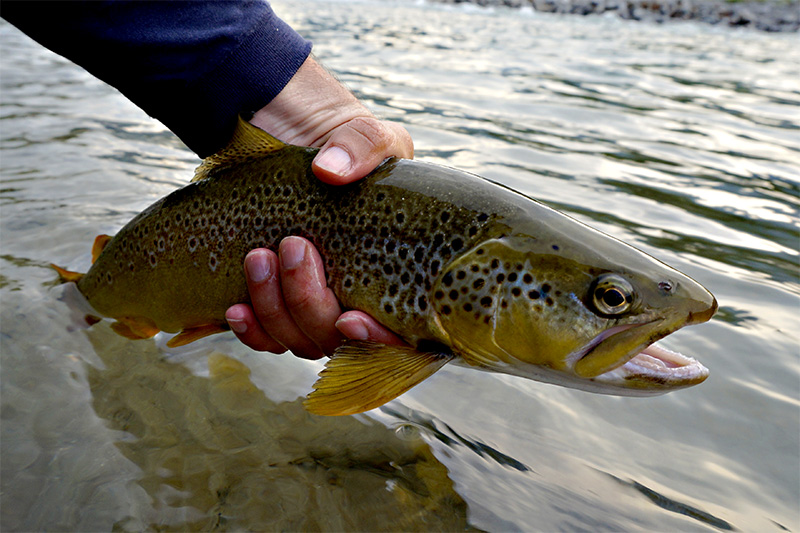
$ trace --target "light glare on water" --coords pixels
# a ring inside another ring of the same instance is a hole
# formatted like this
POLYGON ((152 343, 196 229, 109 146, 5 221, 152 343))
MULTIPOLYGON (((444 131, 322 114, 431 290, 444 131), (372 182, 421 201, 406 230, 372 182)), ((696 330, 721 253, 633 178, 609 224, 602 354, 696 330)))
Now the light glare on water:
POLYGON ((189 180, 198 161, 169 133, 114 91, 73 65, 42 49, 5 23, 0 24, 0 162, 2 174, 0 224, 2 519, 2 530, 280 529, 369 530, 391 529, 580 530, 800 530, 800 343, 798 262, 800 207, 800 51, 796 37, 684 24, 657 26, 617 20, 405 3, 343 1, 275 3, 278 13, 315 43, 315 54, 380 115, 404 123, 415 139, 417 158, 475 172, 537 198, 674 266, 711 289, 721 306, 712 322, 680 331, 666 339, 667 347, 695 357, 711 370, 709 381, 691 389, 648 399, 607 397, 451 366, 369 416, 323 419, 305 414, 296 398, 309 392, 320 364, 249 351, 226 335, 169 351, 163 338, 135 343, 115 336, 104 323, 87 330, 75 329, 48 262, 86 269, 92 240, 99 233, 112 234, 140 210, 189 180))

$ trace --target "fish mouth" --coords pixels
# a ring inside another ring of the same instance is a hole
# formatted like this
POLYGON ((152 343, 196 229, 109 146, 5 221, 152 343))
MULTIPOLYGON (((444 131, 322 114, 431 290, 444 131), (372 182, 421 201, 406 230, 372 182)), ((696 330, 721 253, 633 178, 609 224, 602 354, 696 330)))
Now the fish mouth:
POLYGON ((590 380, 612 394, 641 396, 659 394, 695 385, 705 381, 709 374, 708 369, 694 358, 660 346, 654 342, 681 328, 682 324, 666 328, 662 319, 649 322, 616 326, 600 334, 576 355, 574 367, 577 374, 590 380), (620 356, 621 352, 629 355, 620 356))

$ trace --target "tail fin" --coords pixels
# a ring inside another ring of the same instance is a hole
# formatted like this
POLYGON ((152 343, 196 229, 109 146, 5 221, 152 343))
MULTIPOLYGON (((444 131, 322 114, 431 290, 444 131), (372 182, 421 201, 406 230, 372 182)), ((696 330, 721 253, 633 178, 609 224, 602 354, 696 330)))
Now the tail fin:
POLYGON ((78 282, 85 274, 81 273, 69 271, 56 265, 51 263, 50 266, 57 272, 62 283, 71 282, 78 282))

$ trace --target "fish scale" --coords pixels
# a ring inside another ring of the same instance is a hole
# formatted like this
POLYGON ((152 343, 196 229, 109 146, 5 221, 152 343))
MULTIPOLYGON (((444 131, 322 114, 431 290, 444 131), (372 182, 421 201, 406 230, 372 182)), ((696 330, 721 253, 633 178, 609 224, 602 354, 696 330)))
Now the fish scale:
POLYGON ((337 188, 316 180, 310 166, 318 150, 286 145, 241 120, 229 147, 202 162, 192 183, 151 205, 112 237, 100 236, 93 247, 94 263, 85 276, 56 267, 64 280, 72 280, 98 314, 117 319, 112 328, 131 338, 148 338, 159 331, 179 332, 167 345, 178 346, 227 329, 224 312, 233 304, 250 302, 242 266, 245 255, 257 246, 276 250, 281 239, 294 235, 310 239, 322 256, 329 285, 344 307, 365 311, 408 343, 405 347, 366 342, 347 342, 337 350, 305 404, 317 414, 348 414, 371 409, 403 393, 452 360, 459 359, 472 366, 596 392, 627 395, 655 394, 699 383, 707 377, 707 369, 689 357, 658 349, 650 344, 685 325, 707 321, 717 308, 715 298, 696 282, 639 251, 516 192, 476 176, 437 165, 390 158, 363 180, 337 188), (657 359, 665 364, 626 364, 657 359))

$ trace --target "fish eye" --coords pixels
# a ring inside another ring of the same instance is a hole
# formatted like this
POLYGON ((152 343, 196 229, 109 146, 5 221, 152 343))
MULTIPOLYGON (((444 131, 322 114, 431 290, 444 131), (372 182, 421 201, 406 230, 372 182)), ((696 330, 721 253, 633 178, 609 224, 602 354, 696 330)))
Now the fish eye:
POLYGON ((634 300, 634 293, 633 288, 629 282, 624 278, 615 274, 604 274, 596 279, 592 292, 592 299, 594 307, 601 315, 612 316, 622 314, 630 309, 634 300))

